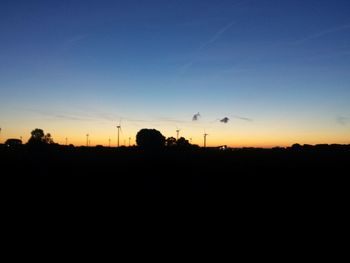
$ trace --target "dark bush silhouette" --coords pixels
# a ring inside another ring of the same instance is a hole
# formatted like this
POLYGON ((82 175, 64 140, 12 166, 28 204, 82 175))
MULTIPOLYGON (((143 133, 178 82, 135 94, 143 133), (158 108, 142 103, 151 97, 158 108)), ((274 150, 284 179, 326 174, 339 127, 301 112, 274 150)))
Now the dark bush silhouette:
POLYGON ((150 150, 157 150, 162 149, 165 145, 165 138, 158 130, 154 129, 142 129, 137 133, 136 138, 136 142, 139 147, 143 149, 150 150))
POLYGON ((17 147, 21 145, 22 145, 22 140, 18 139, 7 139, 5 143, 6 146, 9 147, 17 147))
POLYGON ((45 135, 44 131, 41 129, 36 128, 31 132, 31 136, 29 140, 28 141, 28 145, 39 145, 52 144, 54 143, 50 133, 49 133, 45 135))
POLYGON ((292 145, 292 149, 295 150, 299 150, 303 147, 298 143, 296 143, 292 145))
POLYGON ((176 146, 176 139, 174 137, 170 137, 166 139, 166 146, 168 147, 172 147, 176 146))
POLYGON ((44 137, 44 143, 47 144, 53 144, 54 142, 52 137, 50 133, 47 133, 44 137))
POLYGON ((183 148, 189 148, 191 145, 188 140, 183 137, 180 137, 177 141, 176 143, 178 147, 183 148))
POLYGON ((192 145, 186 138, 182 137, 180 137, 177 141, 174 137, 170 137, 166 139, 166 146, 168 149, 179 150, 183 151, 186 150, 193 150, 199 148, 198 145, 192 145))

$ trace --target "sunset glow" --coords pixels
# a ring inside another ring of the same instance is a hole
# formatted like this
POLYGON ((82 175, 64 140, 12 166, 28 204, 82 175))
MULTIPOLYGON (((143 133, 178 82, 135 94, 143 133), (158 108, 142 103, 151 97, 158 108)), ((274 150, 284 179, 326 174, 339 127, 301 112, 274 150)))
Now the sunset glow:
POLYGON ((346 0, 332 1, 280 1, 276 0, 228 1, 131 1, 3 1, 0 10, 0 144, 9 138, 22 138, 25 143, 33 129, 39 128, 52 135, 55 143, 66 144, 85 145, 89 133, 90 145, 117 146, 117 125, 121 125, 120 145, 135 145, 135 134, 142 128, 155 128, 167 137, 176 137, 176 131, 194 144, 203 145, 203 134, 207 133, 207 146, 259 147, 289 146, 293 144, 350 144, 350 2, 346 0), (193 115, 201 113, 197 120, 193 120, 193 115))

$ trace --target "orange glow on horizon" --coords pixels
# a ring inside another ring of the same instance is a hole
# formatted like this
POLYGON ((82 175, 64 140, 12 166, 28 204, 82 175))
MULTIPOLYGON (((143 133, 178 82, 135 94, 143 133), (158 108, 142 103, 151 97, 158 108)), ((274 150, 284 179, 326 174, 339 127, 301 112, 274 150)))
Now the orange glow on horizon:
MULTIPOLYGON (((224 145, 234 148, 249 147, 269 148, 276 147, 288 147, 295 143, 316 145, 314 144, 349 144, 350 142, 346 133, 338 133, 337 137, 331 135, 326 133, 321 134, 317 134, 298 132, 280 133, 277 131, 272 131, 250 132, 246 131, 242 132, 236 131, 208 131, 207 142, 207 147, 214 147, 224 145)), ((67 143, 76 146, 86 146, 87 142, 86 134, 89 133, 89 146, 94 146, 98 145, 116 147, 117 145, 117 130, 110 128, 108 131, 103 129, 93 131, 92 129, 87 132, 82 132, 81 129, 74 129, 70 126, 65 129, 58 129, 47 127, 43 132, 51 134, 55 142, 62 145, 66 144, 67 137, 67 143)), ((31 130, 27 129, 21 133, 16 130, 2 130, 0 140, 1 144, 9 138, 22 138, 23 143, 26 143, 30 137, 31 130)), ((204 143, 204 139, 203 135, 199 130, 181 130, 179 136, 184 137, 192 143, 202 147, 204 143)), ((136 135, 139 129, 124 129, 119 138, 120 146, 129 146, 136 145, 136 135)), ((172 131, 168 129, 158 129, 166 137, 172 137, 176 138, 176 130, 172 131)))
MULTIPOLYGON (((291 146, 295 143, 304 144, 350 144, 349 136, 350 132, 349 126, 338 126, 331 123, 316 122, 311 123, 306 120, 297 122, 288 120, 284 121, 278 120, 266 120, 250 122, 234 122, 226 124, 218 123, 189 122, 178 125, 173 122, 162 121, 149 123, 143 123, 129 122, 126 120, 121 122, 120 146, 128 146, 130 137, 130 145, 136 145, 136 133, 143 128, 157 129, 166 137, 177 137, 176 129, 180 129, 179 136, 184 137, 193 143, 203 147, 204 139, 203 134, 208 133, 207 140, 207 146, 212 147, 226 145, 229 147, 258 147, 269 148, 278 146, 283 147, 291 146)), ((108 121, 75 122, 66 120, 58 121, 49 121, 42 119, 32 119, 28 118, 21 121, 12 120, 7 122, 3 122, 0 140, 2 143, 9 138, 18 138, 22 137, 24 144, 28 141, 31 131, 37 128, 43 129, 45 133, 50 133, 56 143, 63 145, 67 142, 76 146, 86 146, 86 134, 89 134, 90 146, 102 145, 103 146, 109 146, 109 138, 111 147, 117 147, 117 127, 118 122, 108 121)))

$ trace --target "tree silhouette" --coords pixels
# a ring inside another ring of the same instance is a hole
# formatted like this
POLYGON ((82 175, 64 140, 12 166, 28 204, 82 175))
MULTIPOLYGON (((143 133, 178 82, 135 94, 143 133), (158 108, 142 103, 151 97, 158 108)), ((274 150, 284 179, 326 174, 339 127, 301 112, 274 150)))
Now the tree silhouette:
POLYGON ((29 140, 28 139, 28 144, 31 145, 40 145, 49 144, 53 144, 53 138, 52 138, 50 133, 49 133, 45 135, 44 131, 41 129, 36 128, 31 132, 31 136, 29 140))
POLYGON ((170 137, 166 139, 166 145, 167 147, 171 147, 176 146, 176 139, 174 137, 170 137))
POLYGON ((158 150, 164 147, 165 145, 165 138, 158 130, 154 129, 142 129, 137 133, 136 138, 136 142, 139 147, 143 149, 150 150, 158 150))
POLYGON ((52 144, 54 143, 53 140, 53 139, 50 133, 48 133, 44 136, 43 141, 45 144, 52 144))
POLYGON ((176 143, 178 147, 183 148, 187 148, 191 146, 191 145, 188 140, 187 141, 184 137, 180 137, 177 141, 176 143))

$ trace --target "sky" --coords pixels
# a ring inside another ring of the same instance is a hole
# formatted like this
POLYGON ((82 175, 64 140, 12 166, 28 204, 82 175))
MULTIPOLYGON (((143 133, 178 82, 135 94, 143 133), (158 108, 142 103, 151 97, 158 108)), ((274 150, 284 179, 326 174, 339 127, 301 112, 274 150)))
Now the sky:
POLYGON ((294 143, 307 144, 332 143, 349 144, 350 138, 350 1, 346 0, 172 0, 127 0, 123 1, 89 0, 30 1, 0 0, 0 143, 9 138, 22 138, 26 143, 33 129, 40 128, 51 134, 55 142, 82 145, 86 145, 86 134, 89 134, 90 145, 109 145, 109 138, 113 147, 117 142, 117 125, 121 125, 120 144, 135 143, 136 133, 143 128, 155 128, 167 137, 176 137, 176 130, 193 143, 203 146, 203 134, 207 133, 207 146, 227 145, 233 147, 261 147, 288 146, 294 143))

